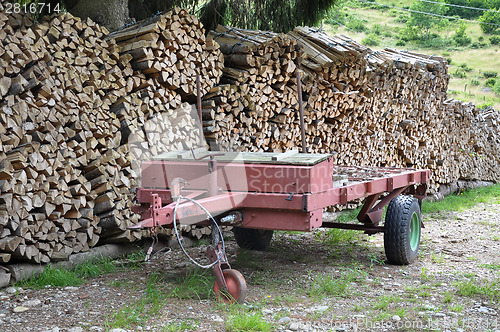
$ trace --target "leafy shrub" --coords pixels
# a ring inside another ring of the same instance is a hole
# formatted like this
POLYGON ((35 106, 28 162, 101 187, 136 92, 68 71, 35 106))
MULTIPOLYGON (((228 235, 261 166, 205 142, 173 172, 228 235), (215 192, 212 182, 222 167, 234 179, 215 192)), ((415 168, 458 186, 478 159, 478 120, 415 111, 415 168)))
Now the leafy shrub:
POLYGON ((471 85, 474 86, 478 86, 480 85, 480 81, 476 79, 472 79, 471 81, 471 85))
POLYGON ((395 18, 395 22, 403 23, 407 23, 409 20, 410 19, 410 15, 406 13, 401 13, 395 18))
POLYGON ((396 43, 396 46, 406 46, 406 42, 403 40, 399 39, 396 43))
POLYGON ((468 67, 469 66, 465 63, 463 63, 458 66, 463 69, 465 70, 463 71, 469 72, 473 70, 472 68, 468 67))
POLYGON ((495 78, 499 75, 498 74, 497 72, 491 72, 487 71, 482 73, 484 78, 495 78))
POLYGON ((455 32, 455 33, 452 37, 455 42, 458 46, 465 46, 471 43, 471 39, 466 33, 466 28, 465 24, 461 23, 459 27, 455 32))
POLYGON ((363 32, 367 30, 367 28, 365 25, 363 20, 351 15, 348 20, 346 27, 357 32, 363 32))
POLYGON ((492 88, 494 92, 498 95, 500 95, 500 80, 497 80, 497 81, 493 87, 494 88, 492 88))
POLYGON ((452 59, 449 57, 447 57, 446 60, 449 65, 452 63, 452 59))
POLYGON ((487 44, 484 42, 474 42, 469 46, 472 48, 476 49, 483 48, 487 47, 487 44))
POLYGON ((460 68, 458 68, 454 71, 456 72, 453 72, 452 76, 456 78, 467 78, 467 74, 464 69, 460 68))
POLYGON ((377 46, 380 44, 380 40, 375 35, 371 34, 362 39, 362 44, 368 46, 377 46))
POLYGON ((499 45, 500 43, 500 36, 491 36, 489 39, 491 44, 494 45, 499 45))
POLYGON ((480 24, 480 26, 483 32, 489 34, 496 34, 500 32, 500 11, 485 11, 483 15, 479 18, 480 24))
POLYGON ((382 31, 382 28, 380 24, 374 24, 372 28, 372 30, 373 34, 378 35, 380 35, 382 31))
POLYGON ((497 81, 496 78, 488 78, 485 83, 485 86, 492 88, 496 85, 497 81))

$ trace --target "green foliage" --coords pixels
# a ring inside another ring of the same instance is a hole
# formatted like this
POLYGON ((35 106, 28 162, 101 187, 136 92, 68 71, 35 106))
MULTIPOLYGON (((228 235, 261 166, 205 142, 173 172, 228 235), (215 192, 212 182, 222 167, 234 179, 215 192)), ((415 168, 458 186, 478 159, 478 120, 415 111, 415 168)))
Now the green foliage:
POLYGON ((500 11, 487 11, 479 18, 480 24, 480 26, 483 32, 487 34, 496 34, 500 33, 500 11))
POLYGON ((410 19, 407 23, 407 27, 417 27, 421 31, 426 31, 426 39, 429 39, 430 35, 430 30, 433 28, 437 28, 442 27, 446 25, 446 21, 440 17, 423 14, 417 12, 431 13, 437 15, 445 15, 449 8, 443 4, 445 3, 441 0, 436 0, 437 3, 430 3, 418 1, 414 2, 410 9, 414 11, 410 15, 410 19))
POLYGON ((230 313, 226 321, 226 331, 231 332, 243 332, 248 331, 254 332, 261 331, 265 332, 273 330, 273 326, 269 323, 265 321, 261 313, 257 312, 254 312, 247 308, 239 306, 233 306, 230 311, 230 313))
POLYGON ((149 316, 153 316, 159 312, 162 307, 166 304, 165 290, 160 282, 159 274, 154 273, 149 278, 147 282, 145 293, 142 298, 132 303, 128 303, 117 310, 105 324, 107 329, 120 328, 128 328, 138 324, 142 324, 145 323, 149 316))
POLYGON ((466 33, 466 25, 462 22, 459 27, 455 32, 455 33, 452 37, 455 42, 458 46, 465 46, 471 43, 471 39, 466 33))
POLYGON ((457 68, 452 74, 453 77, 458 78, 467 78, 467 74, 465 70, 461 68, 457 68))
POLYGON ((424 202, 422 209, 423 214, 445 211, 461 211, 470 208, 479 203, 493 203, 500 204, 500 183, 492 186, 464 191, 462 195, 448 195, 443 201, 435 202, 424 202))
POLYGON ((193 12, 197 12, 206 30, 214 30, 218 24, 234 26, 241 28, 268 30, 279 32, 287 32, 298 26, 314 26, 321 21, 336 2, 336 0, 270 0, 248 1, 220 0, 210 0, 206 1, 194 0, 129 0, 129 7, 130 17, 134 17, 138 20, 149 18, 156 13, 168 10, 176 6, 186 8, 193 12))
POLYGON ((500 79, 497 79, 495 84, 492 88, 494 92, 498 95, 500 95, 500 79))
POLYGON ((454 285, 457 289, 457 293, 462 296, 469 297, 478 297, 485 298, 489 300, 496 300, 500 299, 500 281, 486 282, 481 282, 475 279, 456 283, 454 285))
POLYGON ((43 288, 47 286, 63 287, 70 286, 77 286, 83 283, 85 279, 95 277, 103 274, 115 272, 117 271, 117 267, 113 264, 113 260, 109 258, 99 258, 101 259, 87 261, 77 266, 73 270, 54 268, 50 266, 46 267, 41 275, 22 282, 21 286, 25 288, 43 288))
POLYGON ((358 32, 363 32, 368 30, 366 26, 365 25, 366 22, 358 17, 354 15, 350 15, 346 24, 346 27, 351 30, 358 32))
POLYGON ((499 45, 500 43, 500 36, 498 36, 494 35, 496 36, 491 36, 489 39, 491 44, 494 45, 499 45))
POLYGON ((499 75, 497 74, 499 73, 491 71, 487 71, 482 73, 484 78, 495 78, 499 75))
POLYGON ((174 287, 173 285, 168 294, 169 297, 184 299, 208 299, 214 294, 213 289, 214 282, 215 280, 210 269, 206 270, 198 268, 194 268, 192 269, 187 269, 184 275, 176 278, 174 287))
POLYGON ((472 79, 470 84, 473 86, 478 86, 480 85, 480 81, 476 79, 472 79))
MULTIPOLYGON (((450 6, 449 5, 449 9, 447 13, 448 16, 458 16, 465 19, 475 19, 480 16, 482 12, 477 10, 472 10, 465 8, 450 6)), ((446 4, 451 4, 468 7, 488 8, 487 0, 445 0, 446 4)))
POLYGON ((332 228, 327 230, 321 238, 322 244, 332 247, 336 247, 340 245, 344 245, 351 244, 358 241, 360 237, 359 231, 332 228))
POLYGON ((325 273, 316 276, 313 280, 309 291, 309 295, 314 298, 322 298, 326 296, 333 297, 338 297, 345 298, 351 296, 351 289, 350 284, 353 282, 363 282, 364 278, 366 278, 367 273, 357 268, 349 269, 342 270, 340 276, 325 273))
POLYGON ((488 87, 492 88, 492 90, 495 85, 497 80, 494 78, 488 78, 485 83, 485 86, 488 87))
POLYGON ((362 44, 368 46, 377 46, 380 44, 380 40, 378 39, 376 35, 371 34, 366 37, 362 39, 362 44))

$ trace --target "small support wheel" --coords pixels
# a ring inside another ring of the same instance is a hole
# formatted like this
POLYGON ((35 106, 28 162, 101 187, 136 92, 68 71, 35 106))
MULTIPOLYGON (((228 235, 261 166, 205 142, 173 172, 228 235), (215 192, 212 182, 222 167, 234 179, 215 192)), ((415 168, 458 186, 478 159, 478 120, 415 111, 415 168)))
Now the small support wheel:
POLYGON ((243 276, 239 271, 232 269, 227 269, 222 271, 224 277, 228 288, 228 292, 222 290, 219 284, 215 280, 214 287, 214 291, 216 295, 219 299, 225 303, 229 304, 236 303, 243 303, 246 297, 247 287, 246 282, 243 276))
POLYGON ((389 202, 385 219, 384 234, 384 246, 387 259, 391 264, 402 265, 411 264, 417 258, 421 235, 421 212, 418 200, 410 196, 400 195, 389 202))
POLYGON ((253 250, 265 250, 270 243, 272 239, 274 230, 265 230, 245 228, 234 227, 233 231, 237 244, 242 248, 253 250))

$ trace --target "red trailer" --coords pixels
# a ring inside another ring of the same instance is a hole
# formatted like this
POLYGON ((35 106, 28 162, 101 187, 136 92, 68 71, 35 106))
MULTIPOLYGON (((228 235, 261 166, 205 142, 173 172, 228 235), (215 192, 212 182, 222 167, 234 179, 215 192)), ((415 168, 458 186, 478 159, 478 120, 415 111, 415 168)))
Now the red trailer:
POLYGON ((230 268, 226 258, 224 244, 219 225, 233 225, 234 236, 239 246, 251 249, 262 250, 270 243, 274 230, 309 231, 319 227, 328 227, 359 230, 369 234, 383 232, 385 249, 388 261, 394 264, 408 264, 415 260, 419 248, 421 223, 421 203, 426 194, 430 171, 401 168, 384 168, 334 165, 331 154, 307 154, 291 151, 283 153, 211 152, 197 150, 172 152, 160 155, 142 164, 142 188, 138 189, 135 211, 141 214, 143 221, 132 228, 174 227, 178 223, 189 224, 212 225, 213 243, 206 251, 216 278, 214 290, 225 301, 243 301, 246 293, 246 284, 242 274, 230 268), (358 217, 359 224, 324 222, 322 216, 325 207, 348 202, 359 198, 366 198, 358 217), (383 210, 388 205, 385 221, 381 226, 383 210))

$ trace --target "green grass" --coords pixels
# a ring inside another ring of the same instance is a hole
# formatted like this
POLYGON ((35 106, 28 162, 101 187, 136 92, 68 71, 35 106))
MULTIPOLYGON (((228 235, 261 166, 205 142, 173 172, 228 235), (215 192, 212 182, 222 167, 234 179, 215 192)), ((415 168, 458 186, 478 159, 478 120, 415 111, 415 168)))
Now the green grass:
POLYGON ((157 314, 167 301, 166 292, 162 283, 161 284, 159 274, 152 274, 148 279, 146 286, 145 293, 142 298, 133 303, 128 304, 123 306, 114 313, 105 323, 106 329, 121 328, 128 328, 145 323, 149 317, 157 314))
POLYGON ((50 285, 56 287, 77 286, 82 284, 86 279, 109 273, 115 272, 118 270, 117 266, 113 264, 113 260, 109 258, 99 258, 101 259, 87 261, 82 264, 77 266, 73 269, 61 269, 48 266, 46 267, 41 275, 22 282, 18 285, 24 288, 33 288, 40 289, 50 285))
POLYGON ((183 299, 207 299, 213 297, 214 294, 213 287, 215 280, 211 269, 206 269, 194 268, 192 269, 187 269, 185 274, 176 278, 175 283, 167 295, 169 297, 183 299))
POLYGON ((269 322, 265 321, 261 313, 257 312, 254 312, 247 308, 238 305, 234 305, 231 309, 226 320, 226 331, 231 332, 265 332, 270 331, 274 328, 269 322))
POLYGON ((464 191, 464 192, 459 195, 453 194, 446 196, 443 201, 435 202, 424 202, 422 209, 422 213, 426 214, 431 213, 435 213, 443 211, 462 211, 473 207, 479 203, 491 203, 500 204, 500 183, 492 186, 464 191))
POLYGON ((362 282, 366 277, 367 273, 356 268, 357 269, 346 269, 342 270, 340 276, 326 273, 318 275, 313 279, 309 293, 312 298, 319 299, 326 297, 335 297, 346 298, 352 296, 352 288, 350 284, 353 282, 362 282))
POLYGON ((457 294, 466 297, 476 297, 485 298, 489 300, 494 300, 496 301, 500 299, 500 280, 489 282, 482 282, 475 279, 473 279, 466 281, 458 282, 454 284, 457 290, 457 294))
POLYGON ((198 325, 194 322, 183 321, 179 323, 177 322, 173 322, 163 326, 161 329, 162 332, 167 332, 188 331, 196 331, 198 325))
POLYGON ((361 233, 358 231, 332 228, 327 230, 324 234, 321 235, 320 240, 322 244, 330 247, 336 247, 340 245, 348 245, 353 243, 358 242, 361 237, 361 233))

